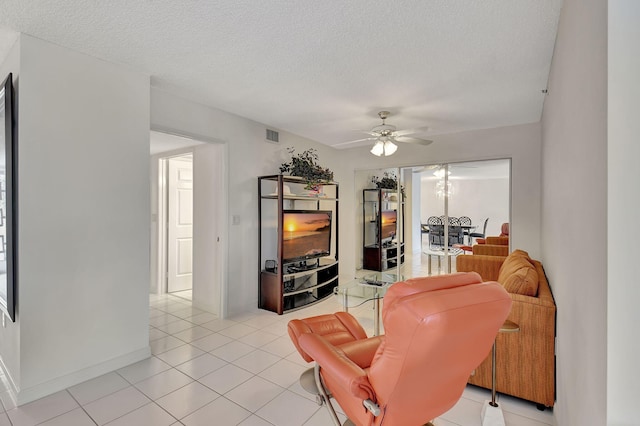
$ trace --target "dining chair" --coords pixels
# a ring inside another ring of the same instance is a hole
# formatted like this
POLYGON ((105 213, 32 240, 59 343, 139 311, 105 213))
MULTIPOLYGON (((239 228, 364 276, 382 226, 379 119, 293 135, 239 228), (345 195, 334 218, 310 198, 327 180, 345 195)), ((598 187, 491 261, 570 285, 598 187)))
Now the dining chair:
POLYGON ((471 244, 469 245, 473 245, 473 238, 485 238, 487 225, 489 218, 486 218, 484 222, 482 233, 478 232, 473 232, 469 234, 470 242, 471 244))
POLYGON ((443 240, 444 232, 443 223, 440 217, 436 216, 430 216, 427 220, 428 236, 429 248, 433 248, 433 246, 442 246, 444 242, 443 240))
MULTIPOLYGON (((471 218, 466 216, 460 216, 459 218, 461 227, 462 226, 471 226, 472 224, 471 218)), ((463 235, 466 237, 469 244, 471 243, 470 236, 469 237, 470 232, 471 232, 469 228, 465 229, 463 227, 463 235)))
POLYGON ((426 233, 428 238, 429 231, 429 227, 428 223, 421 223, 421 246, 423 242, 423 237, 426 233))
POLYGON ((443 224, 442 219, 436 216, 430 216, 427 221, 427 224, 430 225, 436 225, 443 224))
POLYGON ((429 248, 436 248, 434 247, 441 248, 444 244, 444 225, 440 224, 434 225, 429 225, 429 248))
POLYGON ((449 246, 459 245, 460 244, 464 244, 464 235, 462 227, 458 225, 450 225, 448 229, 448 234, 449 246))

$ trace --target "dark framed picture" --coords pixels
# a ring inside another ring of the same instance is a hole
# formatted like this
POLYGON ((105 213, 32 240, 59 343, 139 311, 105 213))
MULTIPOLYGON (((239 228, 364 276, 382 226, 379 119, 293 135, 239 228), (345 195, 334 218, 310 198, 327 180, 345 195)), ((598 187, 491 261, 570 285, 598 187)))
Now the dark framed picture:
POLYGON ((14 95, 12 77, 10 72, 0 87, 0 139, 0 188, 0 239, 0 293, 0 307, 12 321, 15 321, 16 280, 15 271, 15 215, 16 211, 15 194, 16 160, 16 127, 14 105, 14 95))

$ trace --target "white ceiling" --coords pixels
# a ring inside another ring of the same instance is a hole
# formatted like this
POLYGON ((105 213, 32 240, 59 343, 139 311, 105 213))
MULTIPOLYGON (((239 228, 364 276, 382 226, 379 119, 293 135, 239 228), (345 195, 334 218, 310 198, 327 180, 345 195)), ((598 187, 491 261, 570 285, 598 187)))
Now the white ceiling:
POLYGON ((152 76, 152 86, 330 145, 364 137, 358 130, 367 130, 380 123, 376 113, 385 108, 393 113, 387 122, 401 129, 430 126, 420 137, 474 129, 498 127, 539 121, 548 77, 562 0, 322 0, 194 0, 98 1, 76 0, 5 0, 0 3, 0 58, 4 58, 19 31, 109 61, 124 64, 152 76))

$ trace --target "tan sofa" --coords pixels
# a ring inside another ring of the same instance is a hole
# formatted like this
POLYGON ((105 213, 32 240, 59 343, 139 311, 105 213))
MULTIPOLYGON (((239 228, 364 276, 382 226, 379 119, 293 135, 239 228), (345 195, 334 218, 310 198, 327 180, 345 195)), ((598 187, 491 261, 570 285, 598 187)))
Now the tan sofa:
MULTIPOLYGON (((530 259, 525 251, 517 250, 508 257, 480 255, 459 255, 456 260, 456 271, 477 271, 485 281, 497 281, 504 285, 513 300, 512 308, 508 319, 519 325, 520 331, 516 333, 499 333, 496 342, 497 353, 496 388, 498 392, 531 401, 550 408, 555 403, 555 328, 556 306, 541 263, 530 259), (534 296, 514 293, 515 292, 532 294, 533 290, 531 281, 534 276, 537 283, 534 296), (514 267, 513 261, 531 265, 530 269, 514 267), (513 279, 517 279, 518 283, 513 287, 513 279), (502 266, 509 259, 508 265, 502 266)), ((491 390, 491 353, 476 370, 475 374, 468 382, 491 390)))

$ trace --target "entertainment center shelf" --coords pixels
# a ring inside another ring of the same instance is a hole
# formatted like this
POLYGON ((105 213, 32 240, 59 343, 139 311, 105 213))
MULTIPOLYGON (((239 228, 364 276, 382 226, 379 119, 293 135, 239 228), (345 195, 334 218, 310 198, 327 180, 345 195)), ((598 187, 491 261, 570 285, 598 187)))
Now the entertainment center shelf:
POLYGON ((370 270, 383 271, 397 266, 404 263, 404 252, 405 246, 402 242, 399 247, 395 244, 380 247, 376 245, 369 246, 365 246, 363 250, 363 255, 364 269, 370 270), (398 255, 398 247, 400 252, 398 255))
POLYGON ((333 293, 333 289, 338 283, 338 262, 331 259, 321 259, 320 264, 317 268, 299 272, 283 274, 281 287, 277 272, 262 271, 260 280, 261 308, 277 312, 281 310, 284 312, 306 306, 320 300, 333 293))
POLYGON ((334 288, 338 286, 338 184, 334 182, 324 184, 315 192, 305 188, 308 184, 303 178, 280 175, 258 176, 259 212, 259 307, 280 314, 314 304, 332 295, 334 288))

